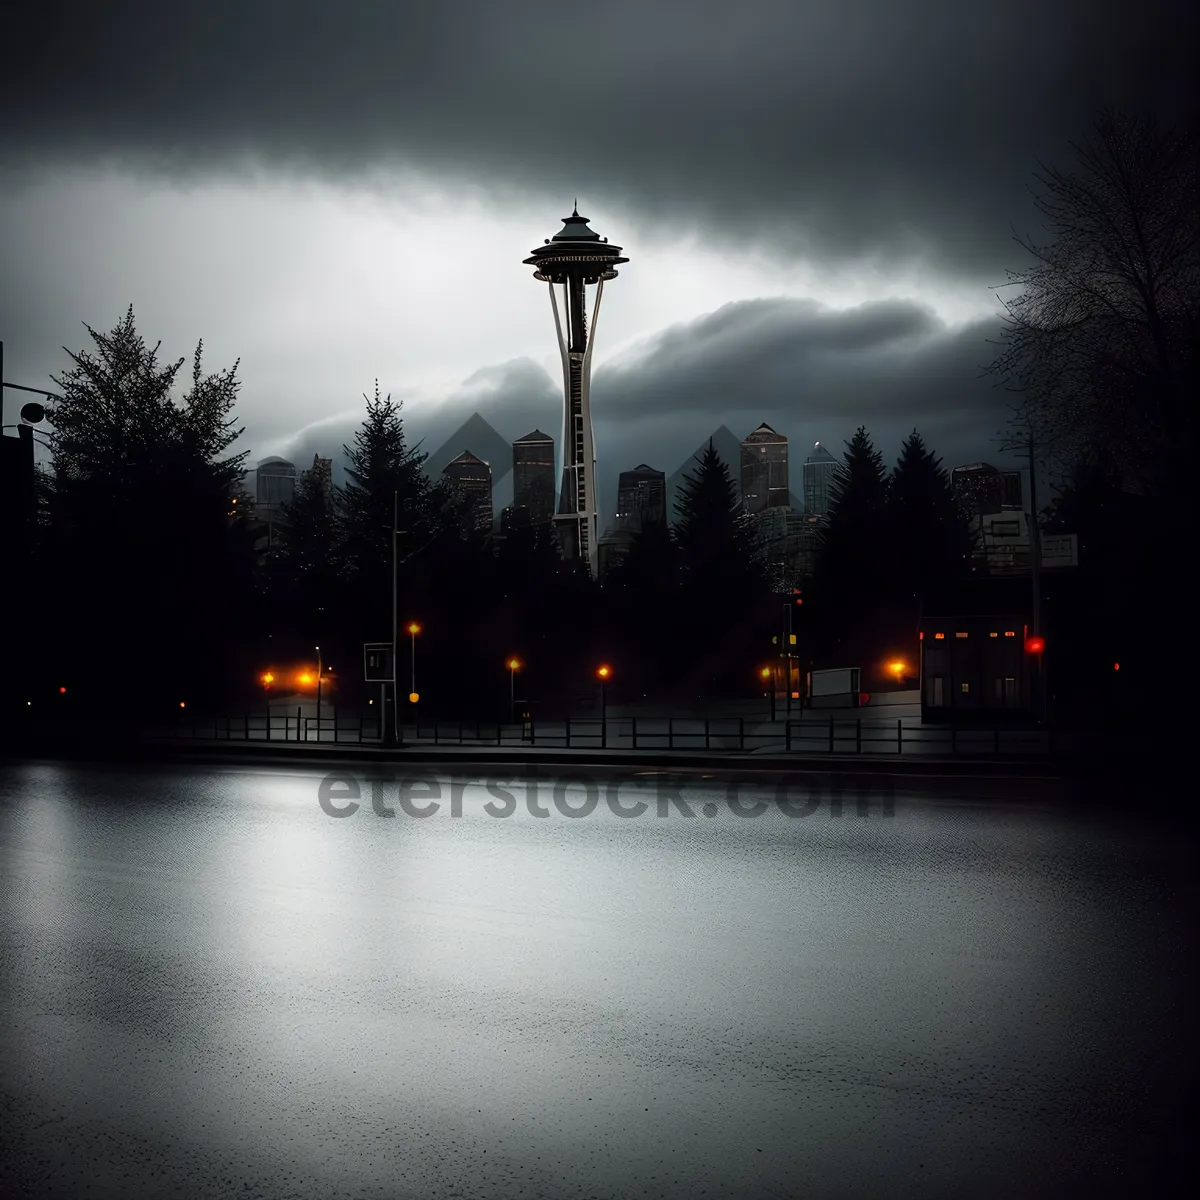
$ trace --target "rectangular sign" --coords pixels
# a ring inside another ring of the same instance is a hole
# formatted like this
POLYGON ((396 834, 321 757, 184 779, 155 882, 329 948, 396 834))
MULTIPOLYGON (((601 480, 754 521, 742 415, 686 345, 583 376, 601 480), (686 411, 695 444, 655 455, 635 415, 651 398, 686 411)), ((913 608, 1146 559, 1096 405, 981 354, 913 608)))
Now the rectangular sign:
POLYGON ((366 682, 395 683, 393 646, 389 643, 369 643, 364 645, 364 677, 366 682))
POLYGON ((1061 534, 1059 535, 1041 535, 1041 564, 1043 568, 1078 567, 1078 534, 1061 534))

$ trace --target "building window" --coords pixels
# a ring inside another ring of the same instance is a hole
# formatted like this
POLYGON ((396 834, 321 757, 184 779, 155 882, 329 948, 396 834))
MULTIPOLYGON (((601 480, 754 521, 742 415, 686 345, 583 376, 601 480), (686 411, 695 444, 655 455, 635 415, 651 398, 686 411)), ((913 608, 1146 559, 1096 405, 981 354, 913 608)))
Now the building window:
POLYGON ((962 682, 960 685, 960 689, 963 694, 969 693, 970 689, 970 684, 967 682, 962 682))
POLYGON ((994 638, 998 637, 998 633, 996 632, 990 632, 988 637, 994 638))
POLYGON ((965 639, 970 635, 966 632, 956 632, 956 638, 961 639, 965 639))
POLYGON ((1016 632, 1012 631, 1006 631, 1004 635, 1006 637, 1014 637, 1016 632))
POLYGON ((935 633, 934 636, 937 640, 944 639, 945 636, 944 633, 935 633))

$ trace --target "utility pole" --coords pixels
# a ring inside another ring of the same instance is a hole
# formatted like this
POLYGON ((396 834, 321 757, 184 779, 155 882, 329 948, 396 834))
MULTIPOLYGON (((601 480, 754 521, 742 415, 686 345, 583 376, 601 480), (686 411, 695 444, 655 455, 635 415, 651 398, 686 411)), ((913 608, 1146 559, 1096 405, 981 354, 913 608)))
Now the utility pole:
POLYGON ((400 650, 400 491, 391 492, 391 739, 392 745, 403 745, 400 735, 400 650))

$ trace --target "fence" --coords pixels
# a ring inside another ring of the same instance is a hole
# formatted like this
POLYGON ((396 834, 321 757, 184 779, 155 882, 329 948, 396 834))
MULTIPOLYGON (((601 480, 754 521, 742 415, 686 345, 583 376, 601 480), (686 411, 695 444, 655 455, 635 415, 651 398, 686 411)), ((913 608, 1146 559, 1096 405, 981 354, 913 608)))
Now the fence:
MULTIPOLYGON (((828 715, 768 722, 738 717, 680 717, 564 718, 557 721, 516 723, 442 722, 400 728, 404 746, 529 747, 681 752, 686 751, 904 756, 908 755, 1045 758, 1063 747, 1049 728, 998 727, 989 729, 921 725, 910 721, 828 715)), ((164 736, 199 740, 379 746, 384 743, 377 715, 306 716, 301 708, 294 714, 248 714, 238 717, 188 718, 164 736)))

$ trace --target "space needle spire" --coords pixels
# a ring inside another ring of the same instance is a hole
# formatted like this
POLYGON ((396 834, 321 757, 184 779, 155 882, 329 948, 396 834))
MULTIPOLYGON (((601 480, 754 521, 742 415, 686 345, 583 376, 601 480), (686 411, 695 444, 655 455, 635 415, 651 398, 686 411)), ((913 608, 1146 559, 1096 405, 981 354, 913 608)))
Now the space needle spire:
POLYGON ((586 218, 579 215, 577 200, 572 215, 563 218, 564 228, 523 262, 534 267, 534 279, 548 284, 562 362, 564 383, 563 461, 561 486, 555 522, 565 557, 586 563, 593 579, 598 573, 598 508, 593 431, 590 409, 590 376, 596 324, 604 282, 617 277, 616 265, 630 261, 621 256, 621 247, 611 245, 589 228, 586 218), (586 285, 597 286, 589 333, 586 309, 586 285), (561 285, 564 294, 561 315, 555 285, 561 285))

